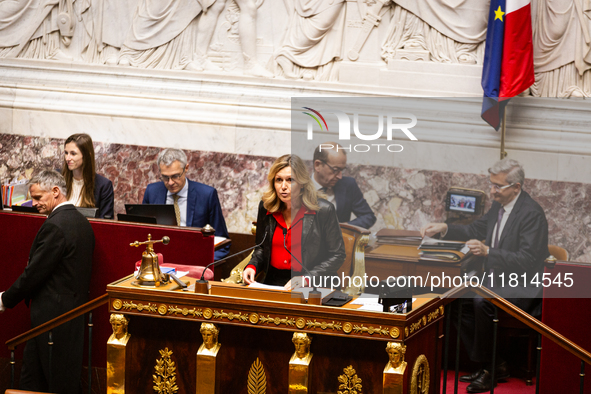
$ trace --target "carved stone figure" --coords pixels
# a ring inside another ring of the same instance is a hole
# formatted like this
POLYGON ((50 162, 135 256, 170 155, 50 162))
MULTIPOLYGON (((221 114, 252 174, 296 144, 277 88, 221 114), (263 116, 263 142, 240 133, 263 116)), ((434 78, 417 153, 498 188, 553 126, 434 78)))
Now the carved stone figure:
POLYGON ((391 20, 384 44, 382 46, 382 57, 386 62, 390 59, 423 60, 446 63, 482 64, 486 34, 488 11, 488 3, 477 0, 465 0, 460 2, 453 0, 394 0, 391 7, 391 20), (472 23, 464 23, 467 19, 472 23))
POLYGON ((290 363, 304 363, 307 365, 312 356, 310 352, 310 347, 312 338, 305 333, 301 332, 294 332, 292 339, 295 347, 295 352, 291 359, 290 363))
POLYGON ((386 351, 389 357, 389 361, 386 367, 386 372, 392 372, 403 373, 407 364, 404 360, 406 350, 406 346, 400 343, 396 342, 388 342, 386 347, 386 351))
MULTIPOLYGON (((213 36, 220 13, 224 10, 226 0, 140 0, 131 28, 123 44, 119 64, 145 68, 172 69, 184 69, 194 71, 220 71, 220 68, 208 59, 207 52, 213 36)), ((273 76, 256 61, 256 11, 262 0, 255 4, 255 0, 234 0, 240 9, 239 31, 244 59, 244 72, 249 75, 258 76, 273 76)))
POLYGON ((536 81, 531 89, 532 95, 544 97, 591 97, 591 75, 588 71, 591 67, 591 5, 588 0, 575 0, 571 1, 553 0, 532 1, 533 29, 534 63, 536 75, 536 81))
POLYGON ((345 0, 284 0, 289 17, 288 26, 280 48, 274 56, 275 62, 275 75, 281 75, 291 79, 303 78, 309 80, 338 80, 338 74, 334 63, 342 58, 344 29, 345 29, 345 0))
POLYGON ((203 343, 199 349, 197 354, 205 354, 216 355, 221 345, 218 342, 219 330, 215 324, 211 323, 201 323, 200 333, 202 333, 203 343))
POLYGON ((74 0, 14 0, 12 1, 0 1, 0 57, 13 57, 39 59, 66 60, 73 60, 60 50, 60 38, 65 46, 69 46, 73 35, 75 18, 73 7, 74 0))
POLYGON ((84 28, 85 35, 83 57, 86 62, 93 63, 113 65, 117 64, 120 50, 130 28, 132 24, 134 13, 138 4, 138 0, 78 0, 83 8, 80 15, 84 28))
POLYGON ((129 336, 128 332, 128 328, 129 320, 122 314, 111 314, 109 321, 112 327, 113 333, 107 342, 110 344, 120 344, 125 345, 127 342, 129 336))

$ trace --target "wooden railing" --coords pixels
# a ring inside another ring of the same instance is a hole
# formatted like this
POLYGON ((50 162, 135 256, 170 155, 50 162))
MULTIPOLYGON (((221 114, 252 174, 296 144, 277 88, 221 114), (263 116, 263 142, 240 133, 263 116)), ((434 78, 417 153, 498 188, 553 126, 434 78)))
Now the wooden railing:
POLYGON ((447 304, 464 295, 469 292, 473 292, 482 297, 488 299, 491 303, 542 335, 555 343, 559 346, 586 363, 591 365, 591 353, 571 341, 559 333, 522 310, 489 289, 484 287, 458 287, 447 292, 442 296, 448 301, 444 302, 447 304))
MULTIPOLYGON (((86 303, 74 309, 51 320, 38 326, 7 341, 6 344, 11 352, 11 381, 10 386, 14 389, 15 365, 15 350, 17 346, 30 340, 46 332, 50 332, 51 339, 51 331, 55 328, 67 322, 85 314, 90 313, 88 326, 89 330, 88 375, 88 383, 89 393, 91 393, 92 371, 91 365, 92 345, 92 311, 108 302, 108 293, 105 294, 86 303)), ((51 351, 50 356, 51 359, 51 351)))
POLYGON ((78 307, 45 323, 34 328, 7 341, 6 344, 11 351, 15 350, 15 347, 35 337, 53 329, 65 323, 89 312, 107 303, 108 301, 108 295, 106 292, 105 294, 78 307))

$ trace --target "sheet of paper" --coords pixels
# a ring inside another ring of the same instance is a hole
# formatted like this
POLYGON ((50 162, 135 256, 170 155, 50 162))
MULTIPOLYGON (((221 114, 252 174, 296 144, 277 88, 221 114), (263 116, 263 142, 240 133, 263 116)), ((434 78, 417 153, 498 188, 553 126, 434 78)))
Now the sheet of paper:
POLYGON ((247 287, 251 288, 260 289, 279 290, 284 290, 284 287, 282 286, 268 285, 262 283, 256 282, 254 282, 247 286, 247 287))
POLYGON ((358 297, 358 298, 351 302, 351 305, 361 305, 374 303, 378 303, 378 299, 379 299, 378 295, 370 294, 362 294, 362 295, 358 297))
POLYGON ((222 242, 226 240, 227 238, 219 236, 214 236, 214 245, 217 245, 222 242))
POLYGON ((371 311, 378 312, 383 312, 383 306, 380 304, 365 304, 367 305, 363 305, 359 308, 357 310, 371 311))

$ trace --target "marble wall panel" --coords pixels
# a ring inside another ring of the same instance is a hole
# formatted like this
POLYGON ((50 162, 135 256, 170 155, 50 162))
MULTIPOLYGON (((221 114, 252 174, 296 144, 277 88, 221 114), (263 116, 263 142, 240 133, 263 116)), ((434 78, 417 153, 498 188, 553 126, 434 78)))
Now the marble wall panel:
MULTIPOLYGON (((355 177, 368 202, 375 212, 378 219, 371 231, 376 231, 384 227, 416 229, 431 221, 443 221, 446 216, 444 198, 449 187, 458 186, 488 191, 488 176, 476 174, 355 164, 350 164, 345 175, 355 177)), ((266 183, 266 175, 275 157, 228 153, 185 150, 189 158, 188 178, 216 187, 218 191, 229 230, 233 232, 249 232, 251 223, 256 217, 256 210, 266 183)), ((591 261, 591 184, 583 183, 527 179, 523 188, 544 207, 549 225, 550 243, 565 247, 571 255, 573 261, 591 261)), ((157 155, 161 148, 100 142, 94 142, 98 172, 108 177, 113 183, 115 191, 115 213, 124 213, 124 203, 141 203, 147 183, 158 181, 157 155)), ((12 177, 28 177, 41 168, 61 168, 63 139, 37 137, 7 134, 0 134, 0 179, 5 180, 12 177)), ((488 200, 486 210, 491 206, 488 200)))

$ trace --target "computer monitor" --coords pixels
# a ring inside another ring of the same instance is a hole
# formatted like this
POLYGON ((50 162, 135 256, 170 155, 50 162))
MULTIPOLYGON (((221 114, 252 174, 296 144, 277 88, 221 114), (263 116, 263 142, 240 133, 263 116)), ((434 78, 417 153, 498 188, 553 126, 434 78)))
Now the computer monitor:
POLYGON ((98 210, 98 208, 78 207, 75 208, 84 216, 88 218, 95 218, 98 210))
POLYGON ((168 225, 177 226, 176 216, 173 205, 169 204, 125 204, 126 214, 131 215, 153 217, 157 219, 157 224, 162 225, 168 225))
POLYGON ((39 213, 39 212, 36 207, 21 205, 12 205, 11 208, 13 212, 33 213, 39 213))
POLYGON ((121 214, 117 214, 117 220, 120 221, 131 222, 149 224, 157 224, 157 221, 155 217, 144 216, 136 215, 121 214))

